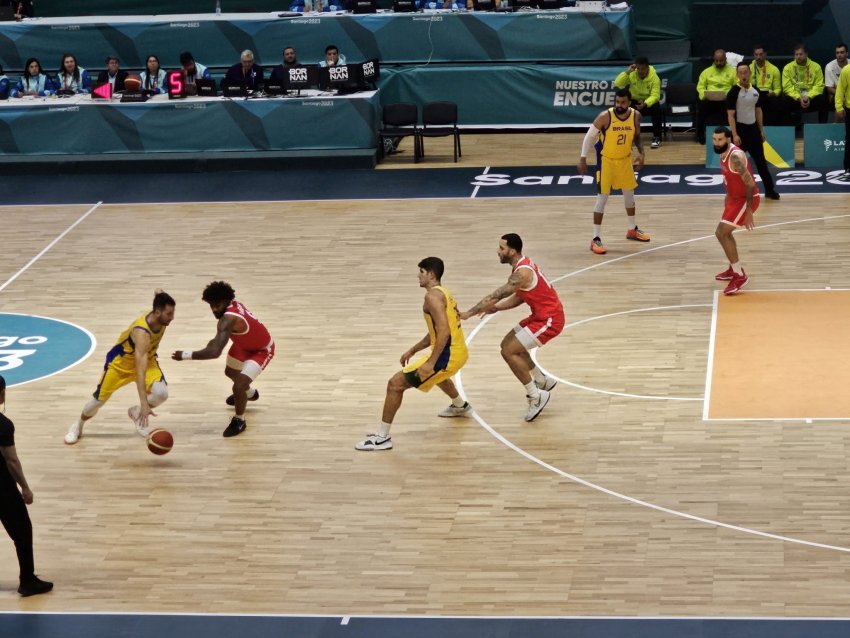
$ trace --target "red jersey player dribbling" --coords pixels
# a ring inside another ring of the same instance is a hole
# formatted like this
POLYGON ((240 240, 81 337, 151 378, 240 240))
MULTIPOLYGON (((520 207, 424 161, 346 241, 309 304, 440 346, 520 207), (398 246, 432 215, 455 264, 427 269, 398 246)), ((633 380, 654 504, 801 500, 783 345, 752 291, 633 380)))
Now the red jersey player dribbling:
POLYGON ((235 436, 246 430, 245 411, 247 402, 258 400, 259 392, 250 386, 273 359, 275 351, 275 344, 267 328, 242 304, 235 299, 235 291, 227 282, 217 281, 207 285, 201 299, 209 304, 211 310, 218 321, 216 336, 200 351, 175 351, 171 357, 176 360, 196 359, 200 360, 219 358, 230 339, 232 344, 227 354, 225 373, 233 382, 233 393, 225 402, 235 407, 235 414, 223 434, 224 438, 235 436))
POLYGON ((522 241, 518 234, 508 233, 500 239, 498 253, 500 262, 512 265, 512 273, 507 283, 485 297, 468 311, 460 314, 462 320, 478 314, 489 314, 515 307, 527 302, 531 309, 531 314, 525 318, 501 341, 501 353, 514 374, 525 387, 528 401, 528 409, 525 420, 531 422, 539 415, 550 399, 550 392, 557 383, 555 379, 547 376, 533 363, 529 351, 545 344, 561 332, 565 323, 563 308, 557 293, 536 265, 527 257, 522 254, 522 241))
POLYGON ((748 230, 754 229, 753 215, 760 205, 759 190, 754 180, 750 163, 743 150, 731 143, 731 132, 724 127, 719 127, 714 130, 712 140, 715 152, 720 155, 721 171, 727 191, 723 216, 716 230, 716 235, 729 261, 728 269, 716 275, 716 280, 729 282, 724 290, 724 294, 729 295, 737 293, 749 282, 748 278, 740 263, 735 239, 733 233, 737 228, 744 227, 748 230))

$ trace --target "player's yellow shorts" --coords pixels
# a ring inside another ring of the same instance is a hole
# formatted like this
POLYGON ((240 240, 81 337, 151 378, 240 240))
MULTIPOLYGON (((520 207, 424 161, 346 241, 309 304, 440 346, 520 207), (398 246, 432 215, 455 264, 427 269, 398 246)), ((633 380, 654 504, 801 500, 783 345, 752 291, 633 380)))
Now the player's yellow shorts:
POLYGON ((637 188, 637 183, 634 173, 634 168, 632 164, 632 160, 630 156, 616 159, 601 156, 601 165, 596 174, 599 194, 610 194, 612 189, 631 190, 637 188))
POLYGON ((462 367, 466 362, 468 358, 468 352, 464 349, 462 352, 454 354, 450 357, 447 363, 442 366, 439 360, 435 366, 435 372, 429 377, 423 381, 418 377, 417 369, 429 359, 429 356, 425 356, 405 366, 402 371, 407 381, 415 388, 423 392, 427 392, 435 386, 453 377, 462 367), (441 367, 444 369, 436 369, 441 367))
MULTIPOLYGON (((106 368, 94 393, 93 397, 97 400, 105 403, 115 391, 128 384, 135 382, 136 376, 135 369, 117 365, 110 363, 106 368)), ((146 391, 150 392, 150 389, 153 383, 159 381, 165 381, 164 375, 158 364, 158 360, 149 361, 145 376, 146 391)))

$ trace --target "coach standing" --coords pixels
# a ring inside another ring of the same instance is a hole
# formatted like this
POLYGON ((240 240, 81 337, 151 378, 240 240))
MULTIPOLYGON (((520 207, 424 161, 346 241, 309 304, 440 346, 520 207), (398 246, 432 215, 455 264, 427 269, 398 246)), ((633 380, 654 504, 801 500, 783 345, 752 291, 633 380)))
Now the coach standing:
MULTIPOLYGON (((46 593, 52 590, 54 583, 40 580, 34 573, 32 525, 26 506, 33 503, 33 492, 29 487, 16 451, 13 424, 4 414, 0 413, 0 453, 2 457, 0 464, 0 520, 10 537, 14 541, 20 569, 20 584, 18 591, 23 597, 46 593)), ((0 375, 0 404, 5 405, 6 381, 0 375)))
POLYGON ((750 154, 754 161, 765 188, 765 195, 768 199, 777 200, 781 198, 775 190, 773 178, 769 170, 764 153, 763 144, 766 140, 763 122, 762 104, 764 98, 750 82, 750 68, 746 63, 742 62, 737 65, 736 73, 738 81, 727 94, 726 102, 729 127, 731 131, 734 144, 750 154))

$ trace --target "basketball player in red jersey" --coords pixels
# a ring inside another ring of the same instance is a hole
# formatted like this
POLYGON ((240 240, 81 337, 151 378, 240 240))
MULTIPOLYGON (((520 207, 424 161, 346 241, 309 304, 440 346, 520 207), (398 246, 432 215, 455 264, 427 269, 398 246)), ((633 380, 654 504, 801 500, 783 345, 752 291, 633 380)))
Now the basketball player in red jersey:
POLYGON ((247 402, 259 399, 258 391, 250 385, 267 366, 275 355, 275 345, 269 331, 251 312, 235 299, 235 291, 227 282, 214 281, 205 288, 201 299, 209 305, 218 322, 216 336, 200 351, 174 351, 172 358, 178 361, 190 359, 202 360, 219 358, 229 339, 233 342, 227 354, 225 373, 233 382, 233 393, 226 401, 227 405, 235 405, 235 415, 223 433, 224 437, 236 436, 246 429, 245 414, 247 402))
POLYGON ((531 315, 523 319, 501 342, 501 355, 517 378, 525 387, 529 406, 525 420, 531 422, 540 414, 550 399, 550 392, 557 383, 555 379, 546 376, 534 363, 529 354, 530 350, 542 346, 560 333, 565 323, 563 308, 557 293, 536 265, 527 257, 522 254, 522 240, 517 234, 509 233, 501 237, 498 250, 499 262, 510 264, 513 269, 507 283, 485 297, 468 311, 460 313, 460 318, 464 320, 476 315, 491 314, 527 303, 531 308, 531 315))
POLYGON ((744 151, 731 142, 731 131, 723 126, 715 128, 712 139, 715 152, 720 155, 720 166, 727 192, 723 216, 716 230, 716 235, 729 261, 730 265, 728 269, 716 275, 716 280, 729 282, 724 291, 725 296, 735 294, 748 283, 748 278, 740 263, 735 239, 733 235, 734 230, 741 227, 751 231, 754 227, 753 215, 760 205, 759 191, 753 177, 751 164, 744 151))

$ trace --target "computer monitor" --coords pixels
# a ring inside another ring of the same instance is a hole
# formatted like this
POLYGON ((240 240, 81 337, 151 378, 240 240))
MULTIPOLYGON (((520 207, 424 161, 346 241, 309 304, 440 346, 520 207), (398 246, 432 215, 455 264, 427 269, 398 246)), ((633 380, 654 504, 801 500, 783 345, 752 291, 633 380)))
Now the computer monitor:
POLYGON ((315 65, 298 65, 284 68, 283 79, 283 89, 286 91, 298 91, 320 86, 320 79, 319 68, 315 65))
POLYGON ((244 82, 223 82, 222 87, 222 92, 225 97, 236 97, 247 96, 248 94, 247 84, 244 82))
POLYGON ((376 0, 351 0, 352 13, 357 14, 371 14, 377 12, 377 4, 376 0))
POLYGON ((371 90, 371 86, 379 79, 380 65, 376 58, 362 63, 358 63, 319 68, 319 86, 324 89, 335 89, 340 94, 345 94, 371 90))
POLYGON ((473 0, 473 7, 475 11, 493 11, 495 8, 495 4, 494 0, 473 0))
POLYGON ((394 0, 393 5, 393 12, 398 13, 402 13, 413 12, 417 11, 416 0, 394 0))
POLYGON ((561 5, 560 0, 538 0, 537 5, 540 10, 555 10, 560 9, 561 5))
POLYGON ((533 4, 534 4, 533 0, 512 0, 511 4, 514 11, 524 9, 529 9, 533 8, 533 4))

